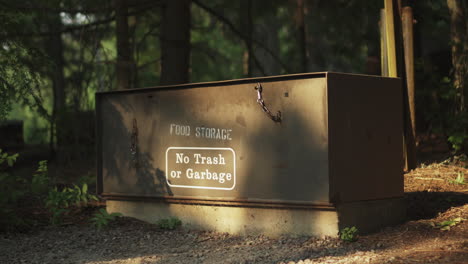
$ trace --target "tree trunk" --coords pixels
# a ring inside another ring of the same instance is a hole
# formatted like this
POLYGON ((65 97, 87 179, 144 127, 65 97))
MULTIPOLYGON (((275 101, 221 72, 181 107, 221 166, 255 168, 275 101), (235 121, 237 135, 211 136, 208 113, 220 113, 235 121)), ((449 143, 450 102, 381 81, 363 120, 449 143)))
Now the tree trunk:
POLYGON ((411 131, 413 138, 416 138, 416 124, 415 101, 415 82, 414 59, 414 44, 413 21, 413 17, 412 8, 408 6, 402 8, 402 28, 403 34, 404 52, 404 56, 406 75, 406 82, 408 95, 409 111, 409 115, 411 122, 411 131))
POLYGON ((252 6, 252 0, 247 0, 247 34, 248 38, 247 40, 248 58, 248 77, 253 77, 254 62, 253 57, 254 57, 253 50, 253 33, 254 29, 253 27, 252 6))
POLYGON ((399 77, 402 79, 403 111, 403 148, 404 171, 409 171, 415 168, 417 164, 415 140, 412 130, 412 125, 410 117, 410 105, 408 97, 408 89, 406 81, 406 74, 404 61, 403 38, 401 23, 401 15, 400 11, 401 3, 397 0, 385 0, 385 30, 386 48, 388 67, 388 73, 390 77, 399 77))
POLYGON ((255 27, 254 34, 256 38, 262 40, 264 47, 257 45, 253 48, 253 57, 257 58, 263 68, 263 72, 259 67, 254 68, 253 72, 253 76, 272 76, 281 74, 281 66, 271 53, 268 52, 267 49, 274 54, 279 54, 279 46, 278 29, 280 28, 280 24, 275 14, 269 14, 255 22, 255 27))
POLYGON ((309 55, 307 49, 307 38, 305 20, 305 13, 304 0, 296 0, 296 10, 295 19, 296 25, 298 32, 298 40, 300 49, 301 63, 301 72, 308 72, 308 59, 309 55))
POLYGON ((246 50, 244 51, 243 64, 243 72, 246 77, 253 77, 254 73, 254 67, 255 63, 254 59, 253 36, 254 29, 253 25, 252 8, 252 4, 253 4, 251 0, 241 0, 240 3, 240 8, 239 13, 241 20, 241 31, 245 32, 245 39, 244 41, 246 46, 246 50))
POLYGON ((457 96, 455 104, 457 113, 463 113, 466 109, 468 77, 468 3, 464 0, 447 0, 447 3, 450 15, 451 27, 451 40, 453 83, 457 92, 457 96))
POLYGON ((61 35, 62 24, 60 15, 58 13, 53 15, 50 20, 50 30, 53 32, 48 41, 46 49, 54 65, 50 73, 50 77, 52 81, 53 95, 53 104, 51 125, 50 138, 50 148, 52 154, 59 154, 65 142, 64 134, 65 132, 64 124, 65 106, 65 86, 64 69, 63 46, 61 35), (56 140, 56 147, 54 151, 54 140, 56 140))
POLYGON ((132 81, 132 70, 133 68, 132 51, 130 43, 129 27, 128 22, 128 9, 127 0, 115 0, 116 25, 117 53, 116 73, 117 79, 117 89, 127 89, 132 88, 131 79, 132 81))
POLYGON ((190 50, 190 20, 191 22, 190 10, 191 0, 165 0, 162 10, 162 31, 160 40, 161 42, 161 75, 160 84, 165 85, 186 83, 189 82, 190 50))

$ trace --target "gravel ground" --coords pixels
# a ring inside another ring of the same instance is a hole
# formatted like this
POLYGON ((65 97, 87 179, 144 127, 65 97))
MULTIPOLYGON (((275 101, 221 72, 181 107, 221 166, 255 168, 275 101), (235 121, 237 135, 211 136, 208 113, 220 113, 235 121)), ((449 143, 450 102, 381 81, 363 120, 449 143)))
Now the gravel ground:
MULTIPOLYGON (((430 227, 429 220, 412 221, 400 226, 386 229, 378 233, 360 237, 357 242, 349 243, 330 237, 315 238, 311 237, 293 237, 270 238, 263 236, 247 236, 243 237, 213 232, 191 231, 182 229, 171 231, 161 230, 157 226, 127 218, 121 218, 105 229, 99 231, 89 225, 74 225, 51 227, 26 233, 0 234, 0 263, 85 263, 89 264, 184 263, 389 263, 468 263, 468 222, 466 221, 454 227, 449 231, 443 231, 430 227)), ((467 215, 468 205, 453 208, 446 213, 450 215, 467 215)))
POLYGON ((408 207, 408 221, 402 225, 386 228, 380 232, 359 237, 358 242, 348 243, 332 237, 290 237, 270 238, 263 236, 236 236, 214 232, 190 231, 183 228, 172 231, 162 230, 155 225, 124 217, 118 219, 100 232, 90 225, 88 219, 96 208, 89 208, 71 215, 73 220, 62 226, 41 226, 24 233, 0 233, 0 264, 29 263, 75 263, 98 264, 183 263, 354 263, 468 263, 468 194, 467 185, 452 183, 457 175, 468 175, 468 162, 465 156, 463 160, 454 158, 442 162, 425 165, 405 175, 405 197, 408 207), (458 218, 466 219, 446 231, 433 227, 442 222, 458 218))

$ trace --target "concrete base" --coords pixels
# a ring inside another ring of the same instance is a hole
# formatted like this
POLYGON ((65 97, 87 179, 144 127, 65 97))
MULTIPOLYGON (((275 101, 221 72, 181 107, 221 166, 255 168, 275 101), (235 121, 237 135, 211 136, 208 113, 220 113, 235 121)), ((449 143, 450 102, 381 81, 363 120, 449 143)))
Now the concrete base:
POLYGON ((393 199, 388 199, 368 201, 355 202, 340 204, 337 208, 339 223, 339 228, 340 230, 346 227, 356 226, 358 228, 360 235, 377 231, 386 226, 393 226, 401 223, 405 220, 406 214, 406 205, 403 198, 395 198, 393 199))
POLYGON ((240 235, 253 235, 262 234, 272 237, 284 235, 297 236, 305 235, 310 236, 337 236, 340 229, 347 227, 356 226, 361 234, 374 231, 382 227, 402 222, 404 218, 405 207, 402 199, 390 199, 377 201, 350 203, 338 206, 337 210, 305 209, 284 209, 266 208, 234 207, 214 205, 173 204, 169 203, 133 201, 107 200, 107 209, 109 213, 119 212, 126 216, 134 217, 141 220, 153 223, 160 219, 172 217, 177 217, 183 222, 183 226, 190 229, 207 230, 240 235))

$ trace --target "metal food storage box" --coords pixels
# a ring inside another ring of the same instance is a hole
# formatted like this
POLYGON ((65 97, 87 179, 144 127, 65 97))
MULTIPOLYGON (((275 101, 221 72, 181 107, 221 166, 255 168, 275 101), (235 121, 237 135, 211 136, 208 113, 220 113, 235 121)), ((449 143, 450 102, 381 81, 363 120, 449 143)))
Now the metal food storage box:
POLYGON ((400 79, 326 72, 149 88, 96 93, 98 193, 107 198, 108 210, 152 222, 172 216, 180 218, 187 227, 242 234, 261 233, 269 235, 296 234, 313 235, 335 235, 342 227, 355 226, 362 232, 372 231, 383 226, 398 223, 404 218, 402 161, 402 93, 400 79))

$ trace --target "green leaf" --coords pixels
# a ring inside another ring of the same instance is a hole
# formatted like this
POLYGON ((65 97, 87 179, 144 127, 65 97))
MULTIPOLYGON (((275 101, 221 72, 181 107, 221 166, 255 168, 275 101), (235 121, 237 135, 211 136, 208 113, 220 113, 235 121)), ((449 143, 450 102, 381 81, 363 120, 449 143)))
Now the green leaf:
POLYGON ((122 216, 122 214, 117 212, 113 212, 115 213, 111 213, 110 215, 115 217, 120 216, 122 216))
POLYGON ((439 230, 448 231, 449 231, 451 227, 448 225, 443 227, 439 230))

